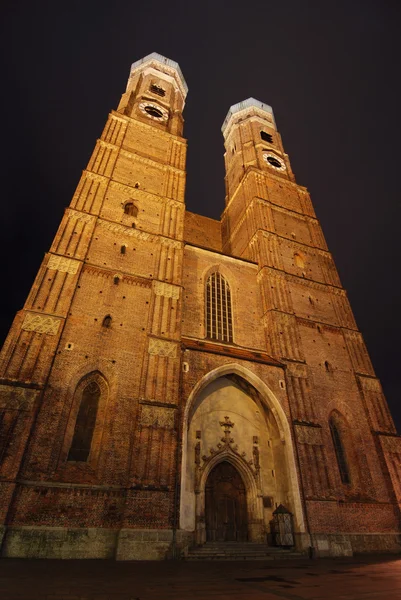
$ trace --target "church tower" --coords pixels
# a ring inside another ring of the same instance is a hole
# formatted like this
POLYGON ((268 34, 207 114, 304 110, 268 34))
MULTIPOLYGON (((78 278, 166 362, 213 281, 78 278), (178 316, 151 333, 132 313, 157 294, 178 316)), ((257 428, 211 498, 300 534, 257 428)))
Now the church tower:
POLYGON ((190 213, 184 206, 186 141, 183 137, 183 111, 188 88, 177 63, 154 53, 132 64, 127 88, 116 111, 112 111, 22 310, 17 313, 0 357, 0 528, 3 557, 158 559, 187 555, 196 544, 251 541, 261 547, 278 541, 272 523, 276 507, 285 506, 292 515, 292 542, 300 553, 312 546, 319 555, 351 554, 355 551, 395 550, 399 547, 401 488, 401 444, 386 403, 306 189, 296 183, 270 107, 252 98, 231 107, 224 124, 227 202, 220 222, 190 213))

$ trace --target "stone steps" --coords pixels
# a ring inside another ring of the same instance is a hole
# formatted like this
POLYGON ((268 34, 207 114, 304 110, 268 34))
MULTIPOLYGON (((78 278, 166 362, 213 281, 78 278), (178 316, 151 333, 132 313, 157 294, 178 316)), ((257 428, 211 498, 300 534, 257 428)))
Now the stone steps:
POLYGON ((290 549, 268 546, 267 544, 249 543, 213 543, 209 542, 200 547, 196 547, 189 550, 187 555, 183 558, 187 560, 268 560, 280 559, 301 558, 305 555, 290 549))

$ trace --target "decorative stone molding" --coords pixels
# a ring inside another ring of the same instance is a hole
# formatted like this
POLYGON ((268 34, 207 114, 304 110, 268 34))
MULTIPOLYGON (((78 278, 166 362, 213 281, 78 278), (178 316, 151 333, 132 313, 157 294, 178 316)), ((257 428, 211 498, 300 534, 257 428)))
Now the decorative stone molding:
POLYGON ((291 376, 301 378, 307 378, 308 376, 308 369, 307 365, 294 363, 290 362, 292 363, 286 363, 287 367, 287 371, 291 376))
POLYGON ((295 425, 295 430, 296 434, 297 442, 301 444, 316 445, 323 445, 322 435, 322 431, 321 427, 316 427, 300 425, 295 425))
POLYGON ((146 427, 150 427, 172 429, 174 428, 174 413, 173 409, 169 408, 156 407, 148 406, 142 406, 141 412, 140 425, 146 427))
POLYGON ((368 391, 373 391, 379 393, 383 392, 382 391, 381 385, 379 380, 374 378, 368 377, 358 376, 358 378, 360 382, 362 389, 368 391))
POLYGON ((67 208, 66 210, 66 214, 70 220, 79 220, 85 223, 93 223, 96 219, 97 218, 89 214, 74 210, 74 209, 67 208))
POLYGON ((161 237, 160 235, 160 238, 159 238, 162 245, 164 245, 177 249, 181 249, 183 245, 183 243, 179 241, 169 238, 161 237))
POLYGON ((182 242, 173 239, 151 234, 150 233, 109 221, 104 220, 99 218, 97 224, 103 228, 121 235, 132 237, 139 240, 145 241, 149 241, 153 242, 158 241, 162 244, 178 249, 182 247, 182 242))
POLYGON ((194 459, 196 467, 196 489, 199 490, 200 483, 202 475, 209 462, 217 456, 221 454, 221 458, 228 455, 234 455, 246 463, 247 468, 251 471, 257 483, 260 469, 259 458, 259 450, 256 445, 253 448, 253 458, 247 461, 246 452, 241 452, 235 442, 233 437, 231 437, 232 429, 235 425, 230 419, 229 416, 225 416, 223 421, 218 422, 224 431, 224 436, 216 446, 209 448, 209 454, 201 456, 201 443, 197 442, 195 446, 195 454, 194 459), (202 464, 200 458, 202 458, 202 464))
POLYGON ((286 281, 309 288, 318 290, 324 292, 343 297, 347 297, 347 293, 343 288, 332 285, 334 284, 322 283, 306 278, 288 273, 281 269, 276 268, 272 269, 267 266, 260 267, 257 277, 259 283, 265 271, 267 272, 269 277, 273 277, 285 279, 286 281))
POLYGON ((29 331, 33 331, 39 333, 44 333, 50 335, 56 335, 58 331, 61 320, 47 315, 41 315, 37 313, 27 312, 21 327, 22 330, 29 331))
POLYGON ((312 256, 316 256, 316 255, 331 259, 332 259, 330 252, 298 241, 293 240, 289 238, 281 236, 276 233, 273 233, 269 231, 263 230, 263 237, 269 238, 273 237, 278 239, 279 243, 284 243, 296 251, 301 251, 308 253, 312 256))
POLYGON ((80 262, 76 260, 56 255, 50 255, 47 265, 47 268, 51 270, 56 270, 61 272, 65 272, 71 274, 76 274, 78 270, 80 262))
MULTIPOLYGON (((83 271, 88 274, 95 275, 99 277, 108 278, 115 277, 116 273, 112 271, 93 265, 87 264, 83 266, 83 271)), ((144 278, 123 274, 117 274, 118 277, 125 283, 133 285, 150 288, 152 285, 152 281, 144 278)))
POLYGON ((112 120, 120 122, 126 125, 128 125, 128 118, 117 114, 112 112, 113 113, 109 113, 109 116, 112 120))
MULTIPOLYGON (((158 162, 157 160, 153 160, 136 153, 130 152, 124 149, 120 149, 120 154, 132 160, 133 159, 140 163, 148 165, 161 170, 165 172, 174 172, 180 174, 185 174, 185 171, 171 165, 158 162)), ((105 142, 101 142, 101 146, 102 145, 116 149, 117 147, 111 144, 105 142)))
POLYGON ((111 150, 117 151, 119 148, 120 147, 116 145, 109 142, 103 141, 105 140, 98 139, 97 141, 100 146, 111 150))
POLYGON ((153 288, 156 296, 163 296, 167 298, 179 299, 180 293, 180 288, 177 286, 158 281, 153 281, 153 288))
POLYGON ((27 411, 32 410, 35 399, 40 391, 34 390, 27 388, 17 387, 4 385, 0 385, 0 410, 22 410, 27 411))
POLYGON ((110 231, 126 236, 133 237, 140 240, 148 241, 153 241, 157 240, 157 236, 152 235, 148 233, 131 227, 127 227, 110 221, 106 221, 102 219, 98 219, 97 224, 101 227, 110 231))
POLYGON ((89 179, 105 185, 107 184, 108 178, 102 175, 95 173, 91 171, 86 170, 83 172, 86 179, 89 179))
MULTIPOLYGON (((146 122, 139 121, 135 118, 113 111, 108 115, 112 117, 117 115, 121 120, 125 120, 127 123, 131 122, 135 122, 135 127, 144 129, 148 131, 154 131, 153 126, 146 122)), ((162 130, 158 130, 158 137, 162 137, 166 138, 171 143, 171 134, 162 130)), ((186 144, 179 140, 175 139, 174 144, 180 145, 186 148, 186 144)))
POLYGON ((401 436, 387 436, 381 435, 380 438, 382 447, 385 452, 397 453, 401 453, 401 436))
POLYGON ((171 358, 176 358, 177 354, 177 344, 173 342, 168 341, 155 338, 150 338, 149 341, 148 353, 151 355, 165 356, 171 358))
POLYGON ((144 191, 139 188, 136 188, 127 184, 123 184, 114 180, 110 180, 109 184, 111 189, 115 189, 122 192, 131 198, 135 200, 142 201, 152 201, 156 202, 176 208, 180 208, 185 211, 184 203, 179 201, 168 198, 163 197, 144 191))

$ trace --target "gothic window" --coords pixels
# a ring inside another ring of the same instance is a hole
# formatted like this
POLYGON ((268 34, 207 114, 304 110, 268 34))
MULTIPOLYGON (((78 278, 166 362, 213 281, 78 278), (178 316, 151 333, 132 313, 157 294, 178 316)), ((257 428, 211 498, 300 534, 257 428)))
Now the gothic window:
POLYGON ((120 249, 120 253, 123 254, 127 253, 126 252, 126 246, 124 245, 122 245, 120 249))
POLYGON ((232 320, 231 297, 229 284, 220 273, 215 272, 208 278, 206 286, 206 337, 226 342, 233 342, 233 337, 232 320))
POLYGON ((75 461, 86 462, 90 452, 93 434, 95 426, 99 400, 101 393, 100 388, 97 382, 92 380, 83 389, 80 403, 71 446, 68 456, 68 461, 75 461))
POLYGON ((340 429, 338 425, 335 421, 333 417, 330 417, 329 423, 331 434, 335 451, 339 470, 342 483, 346 484, 350 484, 351 482, 350 474, 346 458, 346 454, 340 429))
POLYGON ((124 207, 124 213, 131 216, 136 217, 138 213, 138 209, 133 202, 127 202, 124 207))
POLYGON ((273 143, 273 139, 272 135, 264 131, 261 131, 260 133, 261 139, 267 142, 272 143, 273 143))
POLYGON ((106 315, 103 320, 102 326, 108 328, 112 327, 111 326, 112 321, 112 317, 110 315, 106 315))
POLYGON ((119 276, 115 275, 117 276, 114 276, 113 280, 115 285, 118 285, 120 281, 120 280, 119 276))

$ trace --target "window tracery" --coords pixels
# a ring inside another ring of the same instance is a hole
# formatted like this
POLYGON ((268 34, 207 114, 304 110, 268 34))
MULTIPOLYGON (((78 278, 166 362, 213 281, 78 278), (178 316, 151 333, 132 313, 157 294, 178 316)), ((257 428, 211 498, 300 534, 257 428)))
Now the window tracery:
POLYGON ((227 342, 233 342, 233 337, 231 297, 230 287, 224 276, 217 272, 213 272, 209 277, 206 284, 206 337, 220 341, 227 342))

